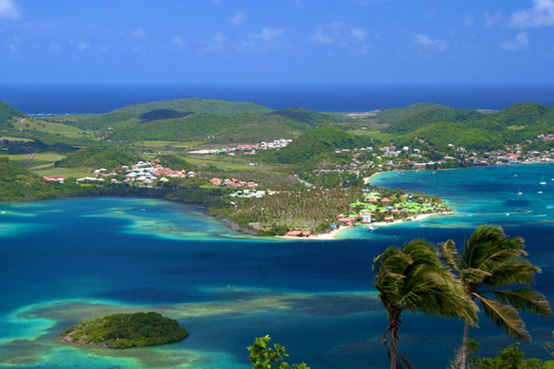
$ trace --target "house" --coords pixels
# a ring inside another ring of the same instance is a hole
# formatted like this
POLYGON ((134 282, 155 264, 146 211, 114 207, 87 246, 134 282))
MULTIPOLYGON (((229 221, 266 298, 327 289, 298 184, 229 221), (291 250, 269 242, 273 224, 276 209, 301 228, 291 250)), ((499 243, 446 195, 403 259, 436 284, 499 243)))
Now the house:
POLYGON ((365 212, 362 214, 362 218, 361 222, 364 224, 368 224, 371 223, 372 219, 371 213, 367 212, 365 212))
POLYGON ((353 224, 356 219, 355 218, 345 217, 338 217, 337 220, 340 224, 342 226, 353 227, 353 224))

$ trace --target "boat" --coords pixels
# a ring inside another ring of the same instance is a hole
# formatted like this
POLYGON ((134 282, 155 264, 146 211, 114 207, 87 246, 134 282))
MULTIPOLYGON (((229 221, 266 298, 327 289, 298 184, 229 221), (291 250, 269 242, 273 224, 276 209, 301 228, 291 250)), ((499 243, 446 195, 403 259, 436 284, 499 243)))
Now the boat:
POLYGON ((538 194, 543 194, 543 191, 538 191, 538 194))
POLYGON ((541 180, 540 185, 546 185, 547 184, 545 180, 544 179, 544 172, 541 180))
POLYGON ((524 193, 520 190, 522 189, 520 188, 518 189, 518 193, 516 194, 521 195, 524 193))

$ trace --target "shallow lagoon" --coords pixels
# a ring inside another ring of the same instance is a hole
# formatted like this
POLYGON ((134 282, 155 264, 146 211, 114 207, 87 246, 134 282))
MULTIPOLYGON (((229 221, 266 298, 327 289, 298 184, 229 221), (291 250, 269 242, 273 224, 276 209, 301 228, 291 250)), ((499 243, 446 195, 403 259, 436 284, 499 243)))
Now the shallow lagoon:
MULTIPOLYGON (((388 173, 377 178, 375 184, 434 193, 447 199, 456 214, 400 224, 375 230, 359 229, 343 232, 336 241, 296 241, 246 238, 229 231, 195 207, 149 199, 95 198, 57 200, 22 204, 0 204, 0 268, 2 292, 0 299, 0 366, 27 368, 248 368, 246 347, 257 336, 268 334, 288 348, 291 362, 305 361, 314 368, 381 368, 387 365, 387 357, 378 340, 386 327, 386 319, 372 287, 371 265, 373 257, 392 244, 399 245, 413 238, 422 237, 438 242, 451 238, 460 244, 480 222, 493 222, 504 227, 507 233, 524 237, 532 261, 543 268, 536 287, 554 301, 554 176, 554 164, 537 164, 429 172, 388 173), (74 347, 57 340, 57 334, 68 325, 112 312, 153 311, 178 319, 191 333, 185 341, 161 347, 118 351, 74 347), (548 184, 538 185, 544 175, 548 184)), ((406 315, 400 334, 400 349, 417 367, 444 368, 461 338, 461 323, 454 320, 433 319, 418 315, 406 315)), ((546 358, 543 348, 554 327, 551 320, 524 315, 534 340, 521 346, 528 354, 546 358)), ((481 341, 484 354, 490 354, 513 342, 501 331, 482 319, 480 330, 472 330, 471 336, 481 341)))

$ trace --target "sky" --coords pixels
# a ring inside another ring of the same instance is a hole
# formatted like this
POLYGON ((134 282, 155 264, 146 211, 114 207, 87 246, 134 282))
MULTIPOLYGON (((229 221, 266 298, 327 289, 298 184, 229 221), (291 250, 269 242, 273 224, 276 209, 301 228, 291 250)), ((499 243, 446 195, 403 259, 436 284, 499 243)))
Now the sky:
POLYGON ((351 83, 364 84, 387 83, 471 83, 554 84, 554 0, 205 0, 0 0, 0 83, 168 83, 191 84, 316 84, 351 83))

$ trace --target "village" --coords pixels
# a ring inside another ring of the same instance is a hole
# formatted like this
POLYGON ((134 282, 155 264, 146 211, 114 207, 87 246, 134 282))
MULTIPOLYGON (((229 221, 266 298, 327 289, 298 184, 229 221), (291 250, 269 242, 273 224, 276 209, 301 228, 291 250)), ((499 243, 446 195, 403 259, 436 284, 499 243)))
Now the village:
POLYGON ((262 141, 262 142, 254 144, 241 144, 234 146, 216 149, 205 149, 189 151, 188 153, 195 155, 218 154, 227 154, 233 157, 237 151, 241 152, 245 155, 254 155, 259 150, 263 150, 280 149, 285 147, 289 145, 292 141, 291 139, 276 139, 275 141, 269 142, 262 141))

